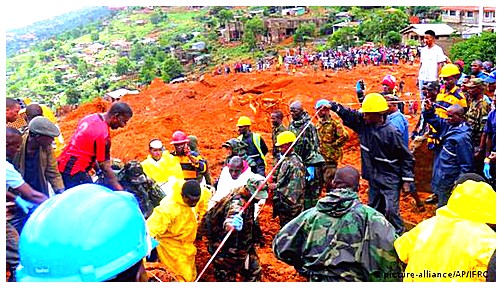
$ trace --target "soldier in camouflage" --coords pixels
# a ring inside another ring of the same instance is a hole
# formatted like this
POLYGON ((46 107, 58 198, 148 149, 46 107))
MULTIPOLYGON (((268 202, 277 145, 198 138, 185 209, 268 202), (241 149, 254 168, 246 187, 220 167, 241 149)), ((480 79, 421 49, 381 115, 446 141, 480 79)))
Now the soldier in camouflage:
POLYGON ((257 164, 255 160, 247 155, 247 144, 239 139, 233 138, 229 140, 222 144, 222 147, 228 148, 229 152, 229 153, 223 164, 224 166, 228 165, 229 162, 231 158, 235 156, 239 156, 245 160, 247 164, 251 169, 253 173, 257 173, 257 164))
POLYGON ((471 133, 474 147, 475 147, 475 153, 474 164, 476 173, 483 175, 483 171, 485 151, 479 149, 484 128, 487 120, 487 116, 491 109, 490 105, 484 98, 483 91, 484 93, 484 81, 478 78, 472 78, 464 85, 467 90, 463 92, 467 95, 468 105, 468 109, 465 115, 466 121, 472 129, 471 133))
POLYGON ((267 198, 266 187, 260 190, 247 208, 245 209, 239 217, 239 212, 247 203, 264 179, 260 178, 250 178, 246 185, 240 187, 235 189, 228 195, 217 203, 204 217, 197 234, 208 237, 208 249, 209 253, 213 254, 221 243, 230 229, 235 228, 235 230, 228 239, 222 248, 214 259, 214 271, 216 280, 220 282, 235 282, 237 272, 242 276, 243 281, 252 282, 260 281, 261 277, 261 268, 255 248, 257 242, 254 221, 254 215, 255 203, 260 200, 267 198), (236 225, 236 220, 241 222, 236 225))
POLYGON ((269 185, 271 190, 273 191, 273 218, 279 216, 281 228, 298 215, 304 210, 305 178, 305 169, 300 157, 295 153, 293 148, 288 152, 287 152, 289 148, 295 140, 295 135, 290 131, 285 131, 278 135, 278 139, 275 145, 281 149, 281 154, 286 154, 283 161, 278 168, 277 181, 269 185))
POLYGON ((118 173, 117 177, 120 184, 124 187, 125 191, 132 193, 138 201, 140 209, 146 220, 152 213, 154 208, 159 205, 160 201, 165 197, 165 194, 161 188, 151 179, 146 176, 139 161, 132 160, 127 163, 118 173))
POLYGON ((308 125, 304 133, 296 143, 294 149, 295 153, 301 158, 307 172, 306 175, 305 195, 304 210, 313 207, 317 202, 320 192, 322 172, 322 167, 325 161, 320 153, 319 140, 316 128, 312 122, 310 117, 306 111, 304 111, 301 101, 294 101, 290 106, 290 112, 292 117, 292 121, 287 129, 297 135, 308 125))
POLYGON ((337 170, 333 184, 334 189, 328 191, 326 196, 318 201, 317 206, 302 213, 281 229, 274 239, 272 248, 277 258, 294 267, 302 275, 312 282, 396 281, 400 281, 399 274, 402 270, 398 261, 398 256, 393 245, 397 235, 394 228, 381 213, 366 205, 362 204, 357 194, 359 179, 359 173, 354 167, 346 166, 337 170))
MULTIPOLYGON (((287 129, 283 124, 283 118, 284 116, 281 110, 276 110, 271 113, 272 135, 272 143, 276 143, 277 141, 277 136, 282 132, 287 131, 287 129)), ((274 165, 280 158, 280 151, 279 147, 275 146, 274 147, 272 152, 274 160, 274 165)))
POLYGON ((349 138, 348 133, 342 124, 338 121, 332 118, 330 114, 330 110, 322 104, 330 104, 322 102, 326 100, 319 100, 315 107, 318 112, 317 116, 319 120, 318 126, 316 126, 320 142, 320 153, 326 162, 322 168, 323 177, 321 179, 327 190, 330 189, 331 181, 335 175, 338 163, 343 159, 343 147, 349 138))

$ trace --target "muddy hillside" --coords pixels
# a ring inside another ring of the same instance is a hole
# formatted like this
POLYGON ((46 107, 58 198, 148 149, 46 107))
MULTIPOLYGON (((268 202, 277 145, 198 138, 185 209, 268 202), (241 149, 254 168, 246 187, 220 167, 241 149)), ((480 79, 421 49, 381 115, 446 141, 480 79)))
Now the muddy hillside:
MULTIPOLYGON (((289 118, 289 104, 297 99, 302 101, 306 110, 313 116, 315 102, 321 98, 331 99, 358 108, 356 95, 354 86, 357 80, 362 79, 366 82, 366 92, 381 92, 380 82, 386 74, 394 75, 398 82, 403 79, 405 83, 402 99, 409 100, 417 98, 416 82, 418 71, 418 65, 405 64, 398 66, 376 66, 358 67, 349 71, 327 72, 306 67, 298 70, 294 73, 283 71, 265 71, 224 75, 215 75, 207 74, 192 82, 173 84, 167 84, 157 79, 138 94, 125 96, 121 99, 132 107, 134 114, 126 127, 112 132, 112 157, 120 159, 124 162, 135 159, 142 160, 148 155, 148 144, 151 138, 160 138, 169 150, 174 148, 169 143, 173 132, 179 130, 198 137, 201 154, 209 161, 212 178, 216 179, 219 175, 226 152, 221 146, 223 142, 238 135, 236 127, 237 119, 244 114, 252 119, 252 131, 261 133, 269 148, 272 147, 271 138, 270 112, 279 109, 287 115, 286 124, 289 118)), ((271 242, 279 227, 278 219, 271 219, 271 207, 267 206, 261 214, 260 219, 267 245, 258 249, 263 271, 263 281, 305 281, 302 277, 296 274, 294 268, 277 260, 272 253, 271 242)), ((66 142, 70 139, 79 119, 91 113, 107 111, 110 103, 97 99, 90 103, 84 104, 61 118, 59 123, 66 142)), ((428 206, 425 212, 418 213, 413 205, 411 197, 403 196, 401 203, 401 212, 407 223, 417 223, 434 215, 434 207, 428 206)), ((344 149, 344 157, 340 165, 350 164, 360 169, 360 155, 358 138, 349 128, 350 138, 344 149)), ((195 243, 199 249, 197 260, 197 268, 200 272, 210 257, 202 240, 195 243)), ((149 267, 154 280, 165 280, 162 267, 149 267)), ((362 183, 360 193, 363 203, 367 201, 367 183, 362 183)), ((214 281, 211 266, 203 277, 201 281, 214 281)), ((418 116, 409 116, 410 127, 414 127, 418 116)), ((268 163, 272 163, 272 155, 267 155, 268 163)), ((420 192, 420 196, 424 199, 428 194, 420 192)))

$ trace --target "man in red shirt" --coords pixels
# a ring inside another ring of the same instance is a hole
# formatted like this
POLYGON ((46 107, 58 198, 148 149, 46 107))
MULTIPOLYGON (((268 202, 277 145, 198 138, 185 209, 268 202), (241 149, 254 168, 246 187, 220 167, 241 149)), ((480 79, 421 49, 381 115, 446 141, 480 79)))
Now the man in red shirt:
POLYGON ((93 183, 92 179, 88 172, 94 167, 96 162, 103 173, 108 185, 116 191, 123 191, 123 187, 119 183, 111 167, 110 152, 111 144, 110 129, 114 130, 125 126, 133 114, 132 110, 129 105, 123 102, 116 102, 111 107, 108 112, 104 114, 98 113, 92 114, 85 117, 79 121, 78 126, 70 141, 58 159, 58 168, 62 176, 64 183, 66 189, 85 183, 93 183))

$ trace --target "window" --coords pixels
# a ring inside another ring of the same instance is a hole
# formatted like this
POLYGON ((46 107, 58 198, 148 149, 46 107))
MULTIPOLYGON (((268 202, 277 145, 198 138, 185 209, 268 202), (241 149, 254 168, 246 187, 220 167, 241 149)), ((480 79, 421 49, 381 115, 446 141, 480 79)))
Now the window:
POLYGON ((490 12, 485 12, 484 15, 485 18, 490 18, 490 12))
POLYGON ((456 16, 456 11, 450 10, 449 13, 450 16, 456 16))
POLYGON ((473 12, 472 11, 468 11, 467 14, 467 16, 465 17, 469 18, 473 18, 473 12))

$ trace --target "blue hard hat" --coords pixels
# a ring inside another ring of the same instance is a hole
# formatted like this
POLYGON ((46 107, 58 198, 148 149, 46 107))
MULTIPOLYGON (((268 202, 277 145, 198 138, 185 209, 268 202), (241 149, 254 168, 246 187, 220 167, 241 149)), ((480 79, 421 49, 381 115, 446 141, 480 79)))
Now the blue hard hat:
POLYGON ((105 187, 94 184, 83 184, 70 189, 45 201, 35 210, 26 223, 20 236, 19 245, 20 263, 16 272, 16 279, 21 282, 88 282, 105 281, 128 269, 147 255, 158 243, 149 236, 147 231, 146 222, 133 195, 127 192, 113 191, 105 187))
POLYGON ((330 102, 329 101, 325 99, 320 99, 322 100, 318 100, 315 105, 315 108, 316 110, 321 108, 324 105, 330 105, 330 102))

